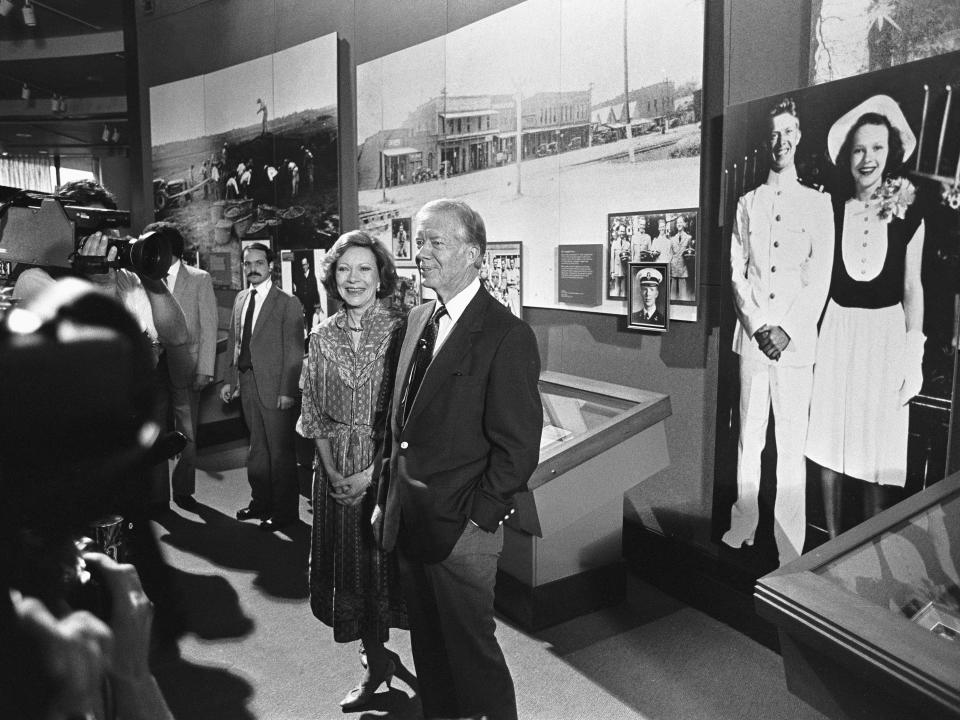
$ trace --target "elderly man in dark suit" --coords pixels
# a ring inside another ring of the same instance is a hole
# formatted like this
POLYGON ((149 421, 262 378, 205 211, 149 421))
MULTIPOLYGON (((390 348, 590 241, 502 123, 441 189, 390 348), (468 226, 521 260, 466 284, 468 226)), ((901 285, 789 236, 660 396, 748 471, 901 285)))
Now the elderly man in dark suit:
POLYGON ((502 523, 513 511, 513 495, 523 490, 538 461, 543 411, 538 391, 539 355, 533 331, 481 288, 477 275, 487 246, 483 219, 462 201, 438 200, 427 204, 416 216, 417 260, 425 285, 435 290, 439 299, 411 310, 397 370, 385 458, 373 521, 385 550, 396 549, 409 613, 412 646, 425 718, 443 718, 485 715, 491 720, 515 720, 517 713, 513 681, 496 638, 493 611, 496 570, 503 543, 502 523))
POLYGON ((237 380, 236 388, 227 382, 221 389, 221 400, 228 402, 239 394, 244 417, 250 432, 250 446, 247 467, 252 496, 251 504, 237 511, 238 520, 261 519, 260 529, 273 531, 294 523, 298 518, 298 490, 294 439, 297 414, 298 383, 303 359, 303 316, 300 301, 272 283, 273 251, 264 244, 255 243, 244 249, 243 267, 249 286, 238 294, 234 305, 229 339, 237 380))
MULTIPOLYGON (((178 227, 171 222, 155 222, 145 227, 143 233, 154 232, 167 239, 174 259, 164 281, 183 311, 189 335, 185 358, 176 366, 169 357, 162 358, 162 378, 166 384, 165 400, 172 406, 173 429, 184 434, 187 442, 175 464, 172 475, 172 487, 174 502, 184 509, 195 509, 196 443, 200 392, 213 381, 216 352, 218 322, 216 301, 211 277, 207 272, 183 263, 184 239, 178 227)), ((161 468, 165 476, 167 468, 161 468)))

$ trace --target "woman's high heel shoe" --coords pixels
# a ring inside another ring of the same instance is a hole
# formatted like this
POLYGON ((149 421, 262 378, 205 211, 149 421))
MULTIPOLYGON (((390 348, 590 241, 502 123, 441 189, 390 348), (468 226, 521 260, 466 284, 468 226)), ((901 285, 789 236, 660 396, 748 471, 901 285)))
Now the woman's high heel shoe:
POLYGON ((398 678, 411 687, 414 691, 418 690, 417 678, 409 669, 405 667, 398 654, 390 649, 384 649, 388 658, 394 665, 394 676, 398 678))
POLYGON ((344 697, 340 704, 343 711, 350 711, 360 709, 368 705, 382 683, 386 683, 389 691, 396 669, 393 659, 387 659, 382 676, 375 676, 368 667, 363 680, 344 697))

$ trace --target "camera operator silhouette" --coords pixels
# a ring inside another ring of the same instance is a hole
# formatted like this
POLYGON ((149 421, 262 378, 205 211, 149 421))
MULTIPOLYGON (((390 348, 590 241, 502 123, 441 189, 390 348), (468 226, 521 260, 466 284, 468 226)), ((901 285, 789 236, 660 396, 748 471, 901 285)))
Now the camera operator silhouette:
POLYGON ((137 470, 157 459, 160 426, 151 419, 156 395, 150 380, 151 352, 137 322, 117 300, 72 277, 57 282, 21 306, 9 311, 0 330, 0 371, 6 382, 0 401, 0 416, 8 420, 0 437, 0 608, 0 718, 116 718, 154 720, 173 718, 147 665, 154 609, 133 566, 99 553, 80 553, 79 540, 98 517, 125 509, 131 495, 137 495, 137 470), (78 605, 78 598, 95 597, 88 610, 78 605))

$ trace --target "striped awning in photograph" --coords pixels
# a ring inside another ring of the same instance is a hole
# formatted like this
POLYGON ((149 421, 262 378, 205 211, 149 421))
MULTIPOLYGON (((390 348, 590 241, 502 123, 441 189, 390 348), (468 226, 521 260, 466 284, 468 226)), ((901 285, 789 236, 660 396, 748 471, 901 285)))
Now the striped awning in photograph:
POLYGON ((469 117, 494 115, 498 115, 500 111, 489 109, 477 109, 475 110, 449 112, 445 112, 441 111, 439 114, 447 119, 453 119, 469 117))
POLYGON ((383 150, 383 155, 391 157, 420 153, 421 150, 409 147, 401 147, 397 148, 388 148, 383 150))

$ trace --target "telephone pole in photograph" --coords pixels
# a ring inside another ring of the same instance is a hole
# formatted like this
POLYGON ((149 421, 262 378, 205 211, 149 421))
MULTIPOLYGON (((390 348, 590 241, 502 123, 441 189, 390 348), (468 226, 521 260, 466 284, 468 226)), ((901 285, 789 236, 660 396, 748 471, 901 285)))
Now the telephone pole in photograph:
POLYGON ((628 4, 629 0, 624 0, 623 19, 624 17, 623 28, 624 70, 624 119, 626 127, 626 138, 628 142, 628 148, 629 160, 631 163, 635 162, 634 146, 632 140, 632 123, 630 113, 629 71, 628 48, 628 4))
POLYGON ((517 175, 516 182, 516 196, 522 196, 521 185, 522 172, 521 167, 522 145, 522 94, 518 85, 515 94, 516 139, 515 140, 515 148, 517 175))

